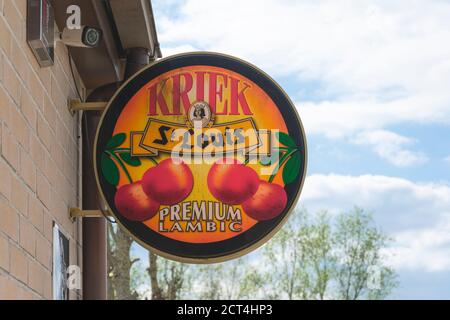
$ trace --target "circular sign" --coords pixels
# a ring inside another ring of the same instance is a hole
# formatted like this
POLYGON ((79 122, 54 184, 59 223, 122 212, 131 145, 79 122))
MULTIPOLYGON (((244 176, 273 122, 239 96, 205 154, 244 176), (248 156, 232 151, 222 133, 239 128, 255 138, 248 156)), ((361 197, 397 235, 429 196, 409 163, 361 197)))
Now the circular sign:
POLYGON ((205 263, 223 261, 240 256, 256 248, 272 237, 287 219, 298 199, 306 173, 306 139, 301 122, 293 104, 283 90, 265 73, 248 63, 230 56, 213 53, 187 53, 162 59, 146 68, 124 83, 111 100, 101 119, 95 141, 94 164, 98 187, 112 214, 121 227, 143 246, 165 257, 184 262, 205 263))

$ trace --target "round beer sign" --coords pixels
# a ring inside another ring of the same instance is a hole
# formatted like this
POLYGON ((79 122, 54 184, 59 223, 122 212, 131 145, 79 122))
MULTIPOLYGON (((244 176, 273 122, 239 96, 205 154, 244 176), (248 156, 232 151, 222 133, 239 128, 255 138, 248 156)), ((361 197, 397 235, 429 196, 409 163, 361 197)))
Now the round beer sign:
POLYGON ((248 63, 230 56, 213 53, 187 53, 166 58, 148 66, 125 83, 111 100, 101 119, 95 142, 94 165, 99 189, 112 214, 121 227, 143 246, 162 256, 184 262, 205 263, 223 261, 240 256, 256 248, 273 236, 286 221, 299 197, 306 171, 306 142, 302 125, 294 106, 282 89, 265 73, 248 63))

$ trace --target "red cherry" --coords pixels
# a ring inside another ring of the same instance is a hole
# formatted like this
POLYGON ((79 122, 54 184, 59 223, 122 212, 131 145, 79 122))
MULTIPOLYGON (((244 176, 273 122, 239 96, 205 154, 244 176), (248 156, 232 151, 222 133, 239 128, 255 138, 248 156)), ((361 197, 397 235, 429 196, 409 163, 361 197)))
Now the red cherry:
POLYGON ((218 161, 211 167, 207 178, 208 188, 214 197, 225 204, 234 205, 240 204, 251 196, 257 191, 259 183, 259 178, 257 174, 253 169, 246 166, 234 159, 229 159, 225 158, 218 161))
POLYGON ((287 195, 283 187, 277 184, 271 183, 261 180, 257 191, 254 195, 244 202, 242 203, 242 207, 245 213, 252 218, 259 221, 270 220, 282 213, 287 204, 287 195))
POLYGON ((162 161, 158 165, 147 170, 144 174, 142 181, 144 192, 164 205, 174 205, 184 200, 192 191, 194 180, 193 175, 189 167, 183 161, 175 161, 170 158, 162 161))
POLYGON ((122 186, 118 189, 115 195, 115 205, 121 215, 122 215, 129 220, 136 221, 145 221, 153 217, 159 210, 160 204, 151 198, 146 195, 143 190, 141 182, 134 183, 122 186))

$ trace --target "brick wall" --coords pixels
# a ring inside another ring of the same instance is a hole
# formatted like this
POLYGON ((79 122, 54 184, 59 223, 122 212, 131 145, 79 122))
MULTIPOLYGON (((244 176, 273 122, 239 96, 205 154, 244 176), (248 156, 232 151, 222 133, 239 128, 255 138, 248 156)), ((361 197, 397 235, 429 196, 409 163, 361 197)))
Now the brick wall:
MULTIPOLYGON (((50 68, 40 68, 26 42, 26 0, 0 0, 0 134, 1 140, 0 175, 0 299, 52 299, 52 225, 54 220, 70 240, 70 264, 81 265, 81 225, 79 221, 73 223, 68 217, 68 208, 78 206, 79 200, 78 168, 79 164, 79 142, 77 138, 79 131, 78 116, 73 117, 67 110, 67 98, 76 96, 68 61, 67 49, 61 44, 57 44, 55 56, 55 65, 50 68)), ((79 298, 81 292, 71 291, 71 299, 79 298)))

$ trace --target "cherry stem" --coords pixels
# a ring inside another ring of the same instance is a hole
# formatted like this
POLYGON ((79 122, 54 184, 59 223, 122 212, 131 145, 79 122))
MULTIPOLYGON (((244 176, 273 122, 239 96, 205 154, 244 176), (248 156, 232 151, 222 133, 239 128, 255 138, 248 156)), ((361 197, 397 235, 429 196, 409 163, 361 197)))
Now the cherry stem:
MULTIPOLYGON (((120 153, 131 153, 131 149, 129 148, 117 148, 113 150, 113 152, 120 153)), ((156 165, 158 165, 158 162, 153 157, 149 157, 149 160, 155 164, 156 165)))
POLYGON ((131 149, 129 148, 118 148, 111 150, 118 153, 124 153, 131 152, 131 149))
POLYGON ((133 181, 128 171, 122 161, 117 155, 112 152, 109 151, 105 151, 106 153, 118 162, 118 164, 119 164, 126 175, 131 185, 133 182, 133 181))
POLYGON ((156 161, 157 160, 152 157, 149 157, 149 159, 152 163, 153 161, 153 164, 157 166, 159 163, 156 161))
POLYGON ((279 162, 279 163, 274 170, 268 181, 268 182, 272 183, 276 176, 276 175, 281 167, 297 152, 299 151, 299 149, 296 149, 284 154, 279 162))

